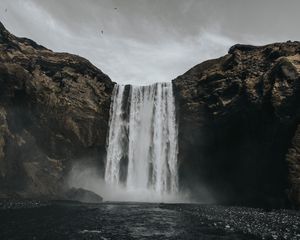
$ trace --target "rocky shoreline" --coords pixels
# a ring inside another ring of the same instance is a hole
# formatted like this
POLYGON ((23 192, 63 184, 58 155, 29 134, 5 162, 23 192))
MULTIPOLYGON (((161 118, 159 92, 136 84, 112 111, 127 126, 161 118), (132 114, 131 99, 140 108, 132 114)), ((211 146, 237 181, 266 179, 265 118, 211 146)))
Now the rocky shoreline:
POLYGON ((180 204, 120 203, 83 204, 68 201, 28 202, 19 202, 13 206, 10 202, 2 209, 3 204, 0 199, 0 226, 3 230, 0 235, 4 239, 20 239, 19 236, 40 239, 64 239, 68 238, 77 239, 172 239, 243 239, 247 240, 258 239, 282 239, 297 240, 300 236, 300 216, 298 211, 286 210, 267 211, 269 210, 241 207, 230 207, 214 205, 188 204, 180 204))

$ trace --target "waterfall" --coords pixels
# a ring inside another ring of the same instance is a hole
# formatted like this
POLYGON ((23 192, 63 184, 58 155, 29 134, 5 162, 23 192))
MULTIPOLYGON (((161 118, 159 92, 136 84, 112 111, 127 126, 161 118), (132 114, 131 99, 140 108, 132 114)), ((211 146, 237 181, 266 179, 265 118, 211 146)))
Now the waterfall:
POLYGON ((172 87, 172 83, 158 83, 148 86, 115 85, 113 92, 110 114, 109 132, 107 142, 107 153, 105 173, 105 181, 110 184, 119 185, 130 191, 140 190, 145 191, 149 191, 160 196, 167 194, 175 194, 178 190, 178 181, 177 154, 178 150, 175 105, 172 87))

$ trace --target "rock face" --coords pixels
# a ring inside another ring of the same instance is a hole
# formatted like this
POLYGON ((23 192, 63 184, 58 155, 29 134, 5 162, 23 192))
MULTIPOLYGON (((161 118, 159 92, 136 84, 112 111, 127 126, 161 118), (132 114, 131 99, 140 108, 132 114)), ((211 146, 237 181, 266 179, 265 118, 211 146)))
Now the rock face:
POLYGON ((101 154, 104 153, 109 114, 110 100, 113 84, 109 77, 96 68, 88 61, 78 56, 65 53, 55 53, 26 38, 18 38, 9 33, 0 22, 0 196, 53 196, 59 191, 65 174, 73 161, 80 159, 84 161, 93 160, 101 161, 101 154))
MULTIPOLYGON (((179 143, 180 177, 182 185, 197 186, 203 183, 217 201, 243 204, 277 206, 286 206, 288 198, 296 205, 300 206, 300 80, 300 42, 287 42, 258 47, 243 45, 235 45, 230 49, 228 54, 223 57, 201 63, 173 81, 178 110, 179 122, 179 143)), ((195 194, 201 197, 201 192, 197 192, 198 186, 191 189, 195 194)))
POLYGON ((99 203, 103 201, 103 198, 91 191, 85 189, 79 188, 70 188, 72 189, 68 189, 63 195, 62 199, 68 200, 77 201, 85 203, 99 203))

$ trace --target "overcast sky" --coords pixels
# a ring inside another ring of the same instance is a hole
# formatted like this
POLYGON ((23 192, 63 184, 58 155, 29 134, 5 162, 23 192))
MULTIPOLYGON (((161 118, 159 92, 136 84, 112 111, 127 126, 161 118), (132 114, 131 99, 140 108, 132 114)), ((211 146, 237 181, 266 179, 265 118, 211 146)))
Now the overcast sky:
POLYGON ((18 36, 27 37, 53 50, 74 53, 82 56, 88 59, 118 83, 147 84, 159 81, 169 81, 206 59, 218 57, 225 54, 230 46, 236 43, 249 43, 259 45, 272 42, 292 40, 300 40, 300 32, 299 28, 300 18, 300 0, 168 0, 8 0, 0 0, 0 19, 10 32, 18 36))

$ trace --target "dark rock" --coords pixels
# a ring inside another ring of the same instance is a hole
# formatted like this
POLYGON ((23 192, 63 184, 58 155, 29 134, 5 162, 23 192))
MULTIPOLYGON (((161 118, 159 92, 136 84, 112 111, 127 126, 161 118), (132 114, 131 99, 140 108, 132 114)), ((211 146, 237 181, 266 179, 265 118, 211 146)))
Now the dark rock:
POLYGON ((79 201, 85 203, 99 203, 103 201, 103 198, 95 193, 91 191, 85 189, 79 188, 70 188, 72 189, 68 189, 63 195, 63 199, 68 200, 75 201, 79 201))
POLYGON ((103 164, 111 95, 114 83, 107 76, 85 59, 75 55, 64 53, 56 53, 41 46, 29 39, 16 37, 11 34, 0 23, 0 196, 15 194, 25 197, 38 197, 45 196, 54 197, 60 190, 67 172, 74 161, 82 159, 96 162, 100 169, 103 164))
POLYGON ((284 43, 277 43, 259 47, 244 45, 234 45, 226 56, 201 63, 173 81, 179 119, 179 145, 180 177, 181 185, 190 187, 195 196, 202 199, 202 193, 197 186, 204 185, 219 202, 265 206, 288 206, 288 198, 296 205, 300 206, 299 182, 300 172, 300 146, 298 142, 299 135, 296 129, 300 124, 300 42, 290 42, 284 43))
POLYGON ((233 46, 229 49, 228 53, 231 54, 233 54, 236 50, 245 51, 251 51, 256 49, 259 48, 259 47, 251 45, 239 44, 237 44, 233 46))

